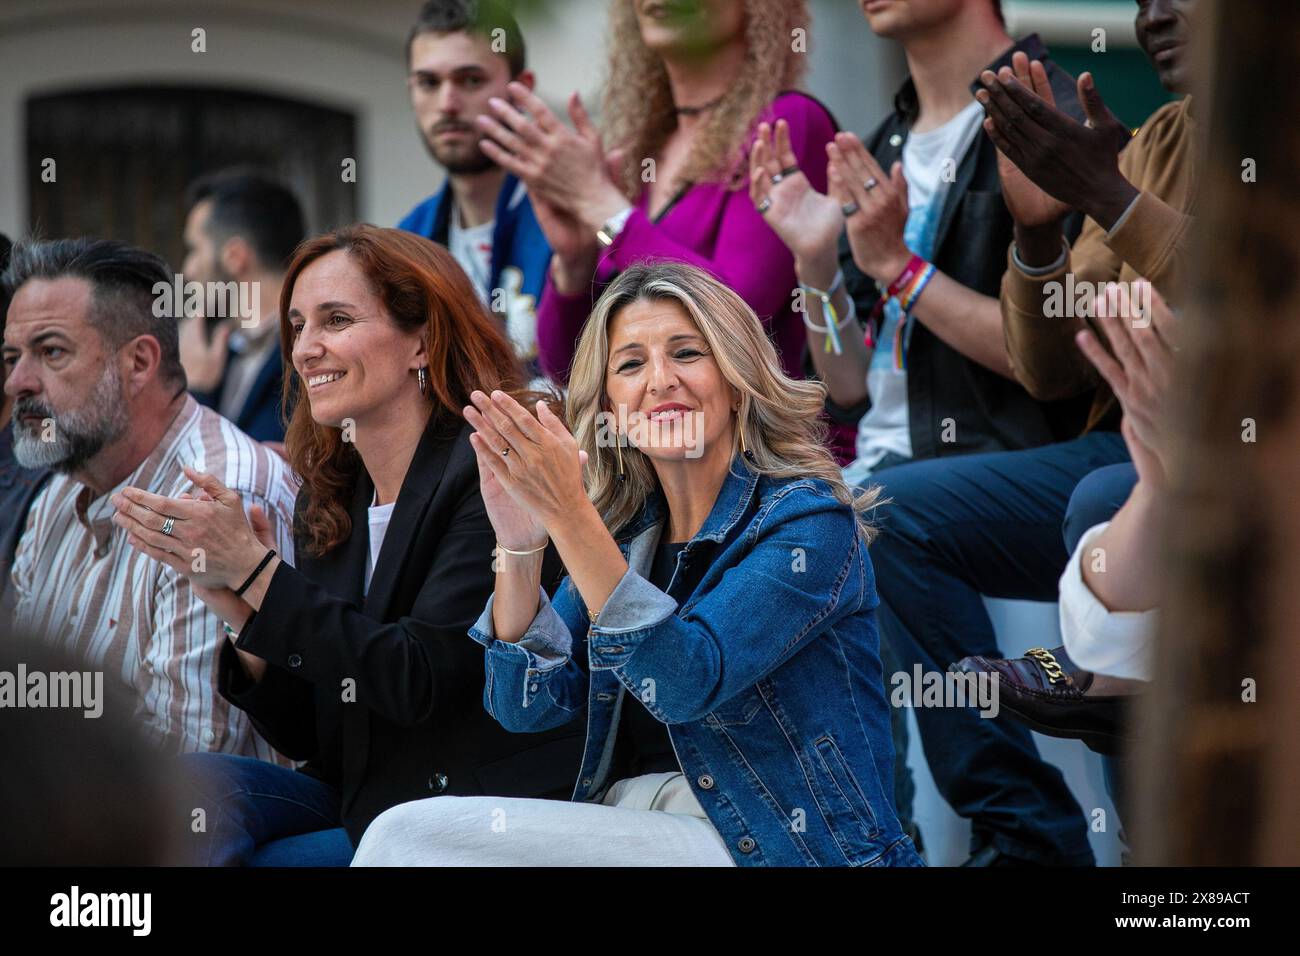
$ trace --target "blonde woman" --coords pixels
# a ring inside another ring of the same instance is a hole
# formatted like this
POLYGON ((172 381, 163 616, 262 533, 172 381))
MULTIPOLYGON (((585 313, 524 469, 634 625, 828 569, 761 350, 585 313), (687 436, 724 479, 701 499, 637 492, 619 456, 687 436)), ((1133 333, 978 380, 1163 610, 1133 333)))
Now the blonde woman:
MULTIPOLYGON (((759 123, 787 122, 793 154, 819 191, 826 191, 826 146, 838 128, 825 106, 795 89, 807 64, 806 42, 810 21, 805 0, 615 0, 611 6, 609 64, 603 104, 603 136, 595 130, 576 92, 569 102, 572 130, 523 85, 511 84, 508 101, 491 101, 492 115, 480 117, 483 152, 526 183, 536 216, 553 250, 549 279, 537 312, 538 355, 544 371, 559 382, 567 380, 578 336, 600 289, 629 265, 653 258, 687 262, 710 271, 738 293, 758 315, 777 349, 781 368, 791 377, 804 378, 805 331, 792 294, 798 286, 792 253, 767 224, 747 192, 747 156, 759 123)), ((839 426, 830 434, 845 461, 852 459, 855 430, 839 426)))
POLYGON ((757 865, 921 865, 890 803, 892 754, 874 610, 877 605, 863 513, 873 496, 848 489, 818 434, 823 385, 788 379, 751 309, 735 293, 694 266, 663 264, 628 268, 604 291, 583 333, 573 368, 568 415, 573 433, 541 403, 534 414, 502 392, 475 392, 465 410, 499 554, 494 593, 470 634, 486 648, 485 705, 512 732, 534 732, 584 719, 588 740, 571 803, 495 798, 440 798, 401 805, 379 816, 361 840, 358 864, 757 865), (552 541, 570 573, 551 604, 540 586, 541 556, 552 541))

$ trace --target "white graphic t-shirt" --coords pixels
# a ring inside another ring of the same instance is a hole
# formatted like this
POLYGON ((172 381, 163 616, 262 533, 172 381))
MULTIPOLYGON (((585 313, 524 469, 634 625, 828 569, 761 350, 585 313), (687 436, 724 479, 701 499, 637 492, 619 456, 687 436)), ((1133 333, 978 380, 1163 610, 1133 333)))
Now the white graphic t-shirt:
MULTIPOLYGON (((867 478, 872 468, 891 452, 906 458, 911 458, 906 360, 907 343, 910 336, 910 321, 904 319, 897 301, 892 299, 887 304, 865 382, 872 405, 859 423, 855 461, 844 469, 845 480, 858 485, 867 478)), ((933 257, 935 235, 950 186, 962 159, 979 130, 984 112, 975 100, 940 128, 909 135, 902 152, 903 173, 908 185, 909 215, 903 235, 908 249, 928 260, 933 257)))

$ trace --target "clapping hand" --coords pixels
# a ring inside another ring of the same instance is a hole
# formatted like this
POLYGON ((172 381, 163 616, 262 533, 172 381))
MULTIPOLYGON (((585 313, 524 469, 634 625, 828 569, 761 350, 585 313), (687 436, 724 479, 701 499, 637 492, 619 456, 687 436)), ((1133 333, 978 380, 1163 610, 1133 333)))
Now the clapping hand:
POLYGON ((533 550, 546 545, 548 525, 588 503, 582 479, 582 468, 587 458, 561 420, 541 400, 536 405, 536 417, 505 392, 497 390, 488 395, 478 389, 471 394, 472 405, 464 407, 464 417, 476 431, 469 437, 478 461, 483 499, 500 546, 514 550, 533 550))
POLYGON ((533 196, 593 231, 629 203, 612 179, 608 167, 619 158, 607 155, 600 135, 576 91, 569 100, 569 114, 575 128, 566 127, 536 94, 519 82, 512 82, 507 88, 510 101, 494 98, 489 101, 493 116, 482 115, 475 120, 484 137, 480 146, 486 156, 523 180, 533 196))
POLYGON ((837 271, 837 242, 845 224, 840 203, 829 196, 817 192, 799 166, 791 145, 788 122, 783 119, 777 122, 775 130, 766 122, 760 124, 750 154, 750 197, 761 214, 794 255, 799 276, 814 287, 827 288, 837 271))
POLYGON ((269 538, 269 522, 259 506, 252 507, 253 517, 245 514, 240 496, 212 476, 187 467, 184 472, 200 491, 200 497, 182 496, 171 498, 135 488, 125 488, 110 499, 116 510, 112 521, 127 531, 129 544, 146 555, 165 564, 190 579, 192 583, 213 590, 238 587, 258 565, 272 544, 262 543, 269 538))
POLYGON ((1040 200, 1018 195, 1013 181, 1011 204, 1020 201, 1020 214, 1030 218, 1016 221, 1028 226, 1048 212, 1058 214, 1063 207, 1080 210, 1108 230, 1138 193, 1118 169, 1117 156, 1131 138, 1129 130, 1105 105, 1090 73, 1083 73, 1077 80, 1078 95, 1088 122, 1082 124, 1055 107, 1043 64, 1029 65, 1023 54, 1015 54, 1012 67, 1004 67, 996 74, 986 69, 979 79, 985 88, 975 94, 988 113, 985 128, 998 148, 1026 177, 1061 204, 1053 210, 1040 200))
POLYGON ((845 204, 848 239, 854 262, 863 273, 880 283, 891 283, 902 272, 912 256, 904 241, 904 233, 909 214, 908 188, 901 162, 895 162, 887 174, 859 139, 851 133, 838 133, 827 149, 829 159, 828 176, 831 193, 845 204))
MULTIPOLYGON (((1015 222, 1026 229, 1049 228, 1059 234, 1061 221, 1070 211, 1070 207, 1047 193, 1025 174, 1010 157, 1007 150, 1015 151, 1012 143, 1003 136, 993 114, 995 108, 990 104, 991 94, 986 90, 978 90, 975 96, 988 112, 983 122, 983 127, 998 148, 997 155, 1002 196, 1015 222)), ((1012 59, 1012 69, 1019 84, 1039 98, 1049 107, 1056 108, 1055 96, 1042 61, 1032 61, 1022 52, 1016 52, 1012 59)), ((1053 249, 1052 256, 1056 255, 1060 249, 1053 249)))
POLYGON ((1096 324, 1109 346, 1109 351, 1090 330, 1080 331, 1075 338, 1079 348, 1099 372, 1117 397, 1123 412, 1123 432, 1141 479, 1158 487, 1164 482, 1168 449, 1168 396, 1174 377, 1178 332, 1177 318, 1158 291, 1146 280, 1138 280, 1137 295, 1139 302, 1149 293, 1150 315, 1141 315, 1135 302, 1127 308, 1113 307, 1127 297, 1115 293, 1126 288, 1112 286, 1097 298, 1096 324))

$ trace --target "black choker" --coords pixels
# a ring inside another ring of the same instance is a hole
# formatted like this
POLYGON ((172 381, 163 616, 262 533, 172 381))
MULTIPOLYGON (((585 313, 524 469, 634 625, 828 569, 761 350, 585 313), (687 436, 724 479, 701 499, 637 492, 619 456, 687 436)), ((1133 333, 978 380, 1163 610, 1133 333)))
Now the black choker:
POLYGON ((675 106, 675 112, 679 115, 686 115, 690 116, 697 115, 715 107, 726 97, 725 93, 703 104, 696 106, 675 106))

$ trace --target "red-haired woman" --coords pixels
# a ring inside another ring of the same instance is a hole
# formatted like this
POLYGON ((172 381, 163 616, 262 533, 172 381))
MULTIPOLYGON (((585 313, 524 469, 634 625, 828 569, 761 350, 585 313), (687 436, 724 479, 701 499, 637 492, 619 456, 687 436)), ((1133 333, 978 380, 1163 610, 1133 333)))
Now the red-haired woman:
POLYGON ((568 797, 582 747, 583 727, 543 735, 515 735, 503 730, 482 706, 483 650, 464 636, 493 590, 495 538, 479 492, 479 474, 462 411, 474 389, 520 392, 523 378, 507 339, 481 305, 468 279, 447 252, 422 237, 360 224, 302 244, 287 272, 280 303, 283 354, 292 356, 285 396, 298 396, 285 439, 289 460, 304 482, 295 510, 295 566, 278 558, 258 531, 259 514, 246 515, 238 497, 207 475, 191 471, 198 497, 146 502, 154 512, 176 517, 167 537, 146 520, 129 529, 132 544, 191 579, 202 598, 228 622, 219 688, 284 755, 308 762, 298 773, 251 759, 219 754, 186 754, 187 774, 207 817, 198 862, 210 864, 346 865, 367 824, 382 811, 402 802, 441 794, 568 797))

